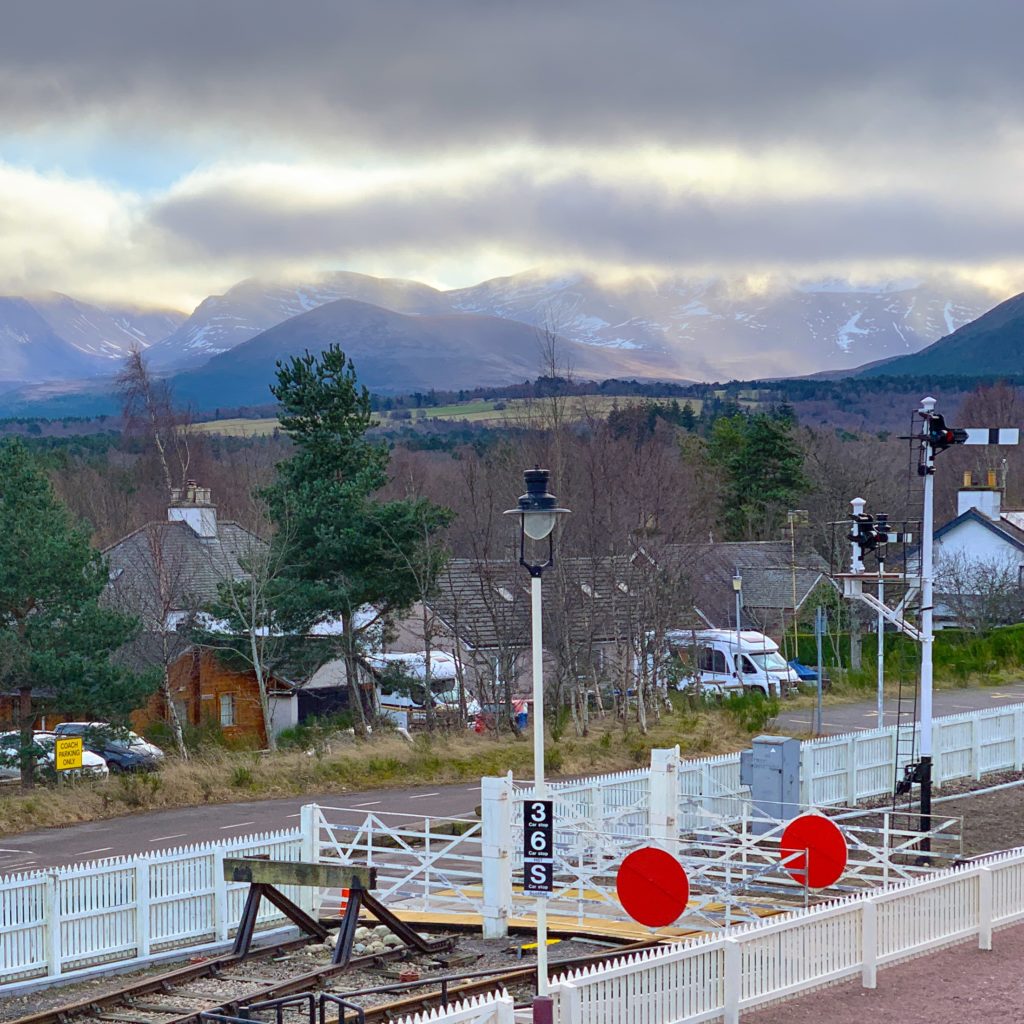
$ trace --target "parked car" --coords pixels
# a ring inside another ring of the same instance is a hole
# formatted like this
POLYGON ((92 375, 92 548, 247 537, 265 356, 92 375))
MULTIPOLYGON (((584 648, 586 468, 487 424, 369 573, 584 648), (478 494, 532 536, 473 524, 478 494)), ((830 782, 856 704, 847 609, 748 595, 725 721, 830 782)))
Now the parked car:
MULTIPOLYGON (((19 753, 22 743, 20 733, 11 732, 0 736, 0 780, 18 780, 21 774, 19 753)), ((45 776, 52 776, 56 774, 54 764, 54 752, 57 736, 54 732, 35 731, 33 735, 33 743, 38 749, 36 769, 38 774, 45 776)), ((110 773, 105 758, 85 748, 83 751, 82 768, 68 770, 60 773, 64 778, 87 779, 96 779, 105 777, 110 773)))
POLYGON ((67 722, 56 725, 54 732, 61 736, 81 736, 86 750, 101 756, 106 762, 110 769, 117 772, 155 771, 161 767, 165 756, 161 749, 129 730, 118 729, 107 723, 93 722, 67 722))
MULTIPOLYGON (((817 673, 816 669, 804 665, 796 659, 787 662, 792 670, 797 673, 801 683, 816 689, 817 685, 817 673)), ((827 672, 823 667, 822 674, 822 688, 823 692, 828 691, 831 685, 831 680, 827 672)))

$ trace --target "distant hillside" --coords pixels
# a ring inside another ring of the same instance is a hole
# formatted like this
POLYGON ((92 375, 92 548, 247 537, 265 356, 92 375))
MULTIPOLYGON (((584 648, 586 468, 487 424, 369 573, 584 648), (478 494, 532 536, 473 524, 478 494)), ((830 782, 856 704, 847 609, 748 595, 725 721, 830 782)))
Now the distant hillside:
POLYGON ((1024 372, 1024 292, 1002 303, 981 316, 916 353, 860 368, 858 376, 901 376, 943 374, 966 375, 1018 375, 1024 372))
MULTIPOLYGON (((332 343, 339 344, 354 361, 360 382, 375 392, 392 393, 508 384, 538 376, 541 360, 541 346, 537 329, 515 321, 482 315, 458 314, 409 316, 358 301, 342 299, 293 318, 211 359, 199 369, 177 375, 171 382, 177 399, 203 410, 270 402, 269 385, 273 381, 275 361, 308 351, 319 352, 332 343)), ((597 348, 562 339, 559 354, 569 362, 578 376, 594 379, 626 376, 657 377, 657 369, 636 353, 597 348)))
POLYGON ((340 271, 316 276, 305 282, 279 282, 248 279, 234 286, 222 295, 211 296, 204 300, 184 323, 147 353, 147 364, 156 371, 192 369, 283 322, 339 299, 354 299, 401 313, 420 314, 451 312, 451 305, 440 291, 415 281, 372 277, 356 273, 340 271))
POLYGON ((0 382, 78 380, 118 372, 125 356, 135 347, 146 348, 174 331, 185 318, 184 314, 173 310, 94 305, 54 292, 25 297, 0 297, 0 382))

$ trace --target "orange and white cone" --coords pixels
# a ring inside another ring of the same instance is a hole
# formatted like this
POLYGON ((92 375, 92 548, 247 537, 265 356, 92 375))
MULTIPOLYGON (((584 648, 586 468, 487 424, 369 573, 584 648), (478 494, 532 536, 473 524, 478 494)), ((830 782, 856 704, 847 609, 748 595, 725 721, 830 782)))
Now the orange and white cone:
POLYGON ((344 916, 347 910, 349 901, 350 891, 348 888, 340 889, 340 901, 338 913, 339 917, 344 916))

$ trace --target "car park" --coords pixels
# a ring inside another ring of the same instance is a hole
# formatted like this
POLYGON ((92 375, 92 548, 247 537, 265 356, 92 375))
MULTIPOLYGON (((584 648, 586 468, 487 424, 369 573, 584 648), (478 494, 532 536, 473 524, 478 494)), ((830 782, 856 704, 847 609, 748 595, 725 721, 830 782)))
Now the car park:
MULTIPOLYGON (((0 780, 14 781, 20 778, 21 773, 19 752, 22 747, 21 733, 13 732, 0 736, 0 780)), ((56 776, 55 763, 55 746, 58 735, 53 732, 37 731, 33 733, 33 744, 37 751, 36 773, 43 776, 56 776)), ((106 777, 109 773, 107 763, 103 757, 87 749, 83 749, 81 768, 62 771, 59 775, 64 778, 83 779, 98 779, 106 777)))
POLYGON ((82 736, 85 749, 102 757, 112 771, 120 773, 158 770, 162 765, 165 755, 161 749, 129 730, 117 728, 107 723, 95 722, 67 722, 56 725, 54 732, 61 737, 82 736))

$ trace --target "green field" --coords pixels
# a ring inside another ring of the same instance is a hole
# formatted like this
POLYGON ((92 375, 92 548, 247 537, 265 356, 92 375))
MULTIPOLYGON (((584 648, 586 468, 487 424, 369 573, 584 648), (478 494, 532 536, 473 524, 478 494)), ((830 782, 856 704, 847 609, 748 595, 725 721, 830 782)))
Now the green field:
MULTIPOLYGON (((377 414, 383 426, 397 426, 423 419, 441 419, 451 421, 528 426, 551 421, 550 401, 543 399, 520 399, 486 400, 482 399, 440 406, 388 411, 377 414)), ((575 421, 590 416, 605 418, 611 411, 643 403, 648 400, 644 396, 628 395, 624 396, 575 396, 564 399, 561 414, 575 421)), ((231 436, 251 437, 272 435, 279 427, 278 420, 269 418, 263 419, 232 418, 195 423, 192 428, 202 432, 231 436)), ((700 399, 679 400, 681 406, 689 403, 695 414, 700 414, 702 404, 700 399)))

